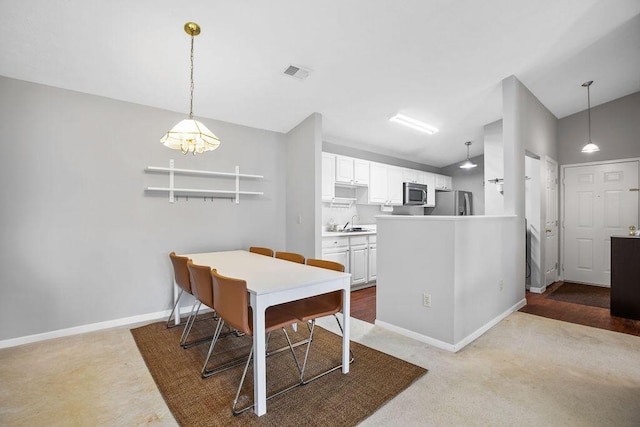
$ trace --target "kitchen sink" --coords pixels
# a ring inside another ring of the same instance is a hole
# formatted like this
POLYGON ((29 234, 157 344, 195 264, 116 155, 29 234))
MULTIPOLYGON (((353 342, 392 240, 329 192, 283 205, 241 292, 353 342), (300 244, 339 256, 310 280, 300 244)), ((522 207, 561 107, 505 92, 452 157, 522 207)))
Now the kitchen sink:
POLYGON ((352 228, 351 228, 339 230, 341 232, 347 233, 360 232, 368 232, 372 230, 368 229, 367 229, 359 227, 354 227, 352 228))

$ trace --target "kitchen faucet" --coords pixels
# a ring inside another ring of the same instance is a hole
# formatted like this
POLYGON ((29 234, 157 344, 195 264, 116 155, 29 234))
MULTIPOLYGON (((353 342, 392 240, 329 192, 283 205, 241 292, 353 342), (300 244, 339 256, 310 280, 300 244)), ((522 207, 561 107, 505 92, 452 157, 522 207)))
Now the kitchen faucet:
POLYGON ((348 225, 351 223, 352 227, 351 228, 353 229, 355 224, 355 220, 356 218, 359 219, 359 216, 356 214, 352 216, 351 221, 348 221, 344 226, 342 230, 346 230, 348 225))

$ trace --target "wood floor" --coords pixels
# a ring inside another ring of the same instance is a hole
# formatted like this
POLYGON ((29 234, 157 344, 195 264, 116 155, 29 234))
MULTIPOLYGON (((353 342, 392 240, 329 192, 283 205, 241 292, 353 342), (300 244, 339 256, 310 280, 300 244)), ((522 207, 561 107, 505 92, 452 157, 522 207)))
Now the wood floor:
MULTIPOLYGON (((640 336, 640 320, 634 320, 611 316, 608 309, 558 301, 545 297, 559 287, 564 282, 556 282, 547 288, 544 294, 538 294, 526 292, 527 305, 519 311, 558 320, 629 334, 640 336)), ((376 286, 351 292, 351 316, 370 323, 375 323, 376 313, 376 286)))
POLYGON ((538 294, 526 292, 527 305, 518 311, 554 319, 628 334, 640 336, 640 320, 635 320, 612 316, 609 309, 569 303, 555 300, 545 297, 564 283, 562 282, 556 282, 549 286, 543 294, 538 294))

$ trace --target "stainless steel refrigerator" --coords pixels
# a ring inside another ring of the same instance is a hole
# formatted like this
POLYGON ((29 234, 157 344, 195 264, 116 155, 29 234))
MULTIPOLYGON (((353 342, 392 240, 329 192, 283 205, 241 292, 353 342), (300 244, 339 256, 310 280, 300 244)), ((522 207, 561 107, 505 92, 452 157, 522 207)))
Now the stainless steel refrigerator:
POLYGON ((456 191, 436 191, 435 204, 436 205, 430 213, 430 215, 473 215, 472 202, 472 192, 464 191, 454 190, 456 191))

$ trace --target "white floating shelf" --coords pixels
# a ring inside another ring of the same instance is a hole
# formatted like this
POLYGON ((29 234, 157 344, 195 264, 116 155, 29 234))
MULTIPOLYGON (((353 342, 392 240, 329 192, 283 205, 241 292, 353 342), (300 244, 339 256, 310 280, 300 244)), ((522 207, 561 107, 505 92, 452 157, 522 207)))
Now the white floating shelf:
POLYGON ((169 163, 169 167, 163 167, 149 166, 145 168, 145 172, 165 173, 169 174, 169 187, 146 187, 144 191, 159 192, 169 192, 169 202, 174 204, 176 195, 192 195, 205 197, 234 199, 236 204, 238 204, 240 195, 258 196, 264 194, 263 192, 251 191, 240 191, 240 178, 249 179, 260 179, 265 178, 261 175, 247 174, 241 174, 239 171, 239 166, 235 166, 235 172, 223 172, 196 170, 175 168, 173 158, 169 163), (235 178, 235 190, 197 189, 175 187, 174 183, 176 174, 201 176, 206 177, 235 178))
POLYGON ((162 167, 148 166, 145 170, 149 172, 169 172, 173 171, 175 173, 193 175, 198 175, 213 176, 234 178, 237 176, 241 178, 246 178, 261 179, 265 177, 261 175, 244 174, 229 172, 219 172, 209 171, 195 170, 175 168, 166 167, 162 167))

